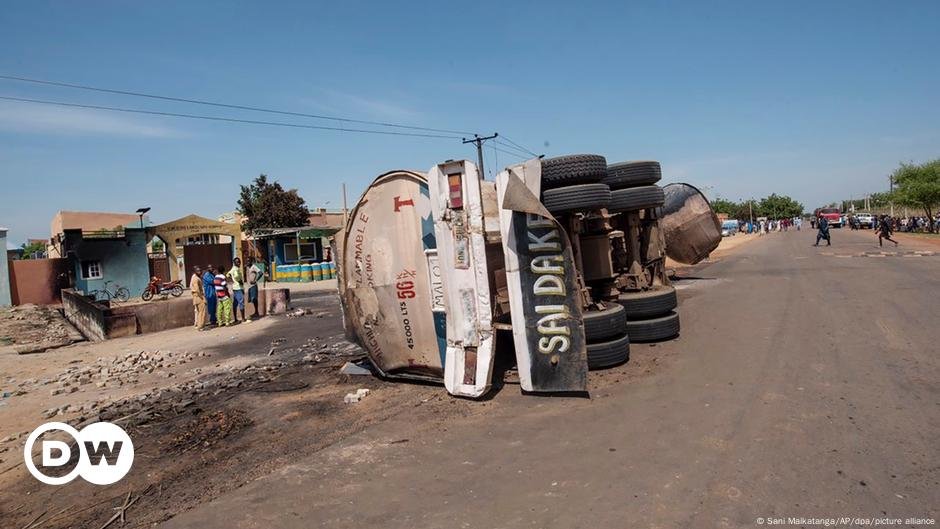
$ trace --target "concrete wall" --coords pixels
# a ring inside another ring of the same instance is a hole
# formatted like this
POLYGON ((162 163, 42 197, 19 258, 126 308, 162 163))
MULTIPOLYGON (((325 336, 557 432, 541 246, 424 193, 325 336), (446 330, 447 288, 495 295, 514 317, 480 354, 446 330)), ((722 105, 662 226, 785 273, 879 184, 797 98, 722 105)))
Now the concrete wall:
POLYGON ((94 341, 100 341, 107 338, 107 329, 104 312, 104 307, 77 293, 71 289, 66 289, 61 292, 63 309, 67 320, 71 323, 88 339, 94 341))
POLYGON ((162 300, 141 304, 117 306, 95 301, 70 289, 62 290, 63 309, 67 318, 87 339, 95 341, 160 331, 193 325, 193 309, 192 300, 187 298, 162 300))
MULTIPOLYGON (((12 301, 11 294, 9 270, 8 269, 8 261, 5 255, 0 256, 0 307, 10 306, 12 301)), ((7 230, 0 227, 0 250, 6 252, 7 234, 7 230)))
POLYGON ((68 278, 69 266, 66 259, 32 259, 28 260, 10 261, 10 281, 12 302, 15 306, 30 303, 40 305, 58 304, 60 300, 60 289, 68 287, 68 278))
POLYGON ((149 282, 149 263, 147 253, 148 240, 144 231, 137 229, 127 229, 123 239, 105 239, 83 238, 79 232, 66 232, 66 246, 70 254, 74 252, 72 263, 76 289, 86 292, 104 289, 106 280, 127 288, 133 298, 139 296, 149 282), (97 260, 101 262, 103 278, 99 279, 81 279, 81 261, 97 260))

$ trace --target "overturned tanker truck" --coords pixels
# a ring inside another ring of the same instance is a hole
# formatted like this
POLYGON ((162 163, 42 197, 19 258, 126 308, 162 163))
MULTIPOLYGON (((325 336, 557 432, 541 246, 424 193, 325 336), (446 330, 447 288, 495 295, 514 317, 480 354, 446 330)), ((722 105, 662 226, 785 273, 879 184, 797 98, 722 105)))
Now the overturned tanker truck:
POLYGON ((630 343, 670 340, 680 333, 677 297, 666 273, 665 257, 691 265, 705 258, 721 240, 719 221, 702 193, 687 184, 655 185, 661 178, 660 163, 649 161, 609 164, 599 155, 573 155, 547 159, 533 159, 503 169, 492 182, 483 179, 473 162, 445 161, 426 172, 394 171, 376 177, 351 212, 346 227, 335 236, 339 287, 347 337, 361 345, 382 377, 441 382, 450 394, 479 399, 490 390, 498 350, 503 364, 515 363, 523 392, 587 392, 587 370, 616 366, 629 360, 630 343))

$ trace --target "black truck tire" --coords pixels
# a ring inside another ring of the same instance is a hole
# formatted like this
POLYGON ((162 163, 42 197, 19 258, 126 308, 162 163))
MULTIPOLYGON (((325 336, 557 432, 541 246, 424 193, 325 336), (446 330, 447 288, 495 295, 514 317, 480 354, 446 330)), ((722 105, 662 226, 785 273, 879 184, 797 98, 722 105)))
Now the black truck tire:
POLYGON ((607 303, 604 310, 588 311, 583 312, 582 316, 585 331, 585 335, 587 343, 591 343, 600 342, 613 337, 623 335, 626 331, 626 324, 627 318, 625 309, 622 305, 613 303, 607 303))
POLYGON ((675 312, 671 312, 664 316, 642 320, 628 320, 627 325, 627 332, 632 342, 654 342, 666 340, 674 337, 678 335, 680 330, 679 315, 675 312))
POLYGON ((641 186, 616 190, 611 192, 611 200, 607 211, 614 213, 633 211, 662 206, 664 202, 664 194, 661 187, 654 185, 641 186))
POLYGON ((609 341, 592 344, 587 344, 587 354, 588 368, 592 370, 615 366, 624 363, 629 359, 630 341, 628 335, 624 335, 609 341))
POLYGON ((649 290, 636 292, 623 292, 618 297, 618 303, 623 306, 628 319, 645 319, 665 315, 677 308, 677 297, 675 287, 663 285, 649 290))
POLYGON ((541 170, 542 190, 556 188, 578 184, 599 183, 607 176, 607 163, 604 156, 588 154, 577 154, 545 159, 541 163, 541 170))
POLYGON ((610 190, 605 184, 594 183, 569 186, 543 191, 542 196, 542 201, 547 210, 554 215, 577 211, 582 211, 606 208, 610 202, 610 190))
POLYGON ((658 182, 662 177, 662 173, 660 163, 655 161, 633 161, 612 164, 607 167, 607 175, 603 182, 609 185, 612 190, 651 184, 658 182))

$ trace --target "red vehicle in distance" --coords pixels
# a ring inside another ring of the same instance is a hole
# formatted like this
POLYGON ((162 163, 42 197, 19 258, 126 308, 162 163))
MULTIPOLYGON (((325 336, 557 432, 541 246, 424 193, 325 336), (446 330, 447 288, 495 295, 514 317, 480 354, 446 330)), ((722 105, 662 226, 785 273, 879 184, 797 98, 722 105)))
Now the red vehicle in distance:
POLYGON ((819 208, 814 211, 814 216, 817 218, 826 218, 830 226, 834 228, 842 228, 842 215, 839 208, 831 207, 827 207, 825 208, 819 208))

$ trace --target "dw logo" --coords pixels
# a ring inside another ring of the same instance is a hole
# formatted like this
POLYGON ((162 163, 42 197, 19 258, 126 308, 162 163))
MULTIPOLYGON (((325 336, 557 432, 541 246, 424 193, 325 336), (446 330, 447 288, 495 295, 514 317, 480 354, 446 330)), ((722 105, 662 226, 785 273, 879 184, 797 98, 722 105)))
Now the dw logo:
POLYGON ((31 433, 26 441, 24 449, 24 458, 27 469, 37 479, 46 484, 53 485, 63 485, 73 480, 79 475, 88 482, 99 485, 108 485, 117 482, 127 474, 132 466, 134 455, 133 443, 125 431, 117 425, 106 422, 93 423, 79 431, 65 423, 51 422, 42 425, 31 433), (77 462, 72 460, 71 443, 58 440, 42 440, 41 445, 41 463, 38 468, 33 460, 33 446, 41 435, 56 430, 64 432, 71 436, 78 448, 77 462), (41 471, 61 470, 74 463, 75 467, 62 475, 49 475, 41 471))

